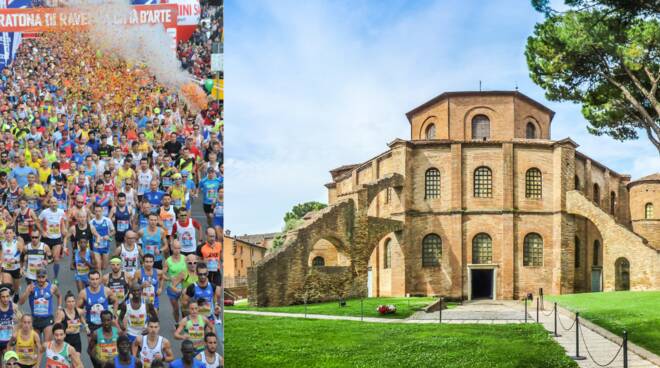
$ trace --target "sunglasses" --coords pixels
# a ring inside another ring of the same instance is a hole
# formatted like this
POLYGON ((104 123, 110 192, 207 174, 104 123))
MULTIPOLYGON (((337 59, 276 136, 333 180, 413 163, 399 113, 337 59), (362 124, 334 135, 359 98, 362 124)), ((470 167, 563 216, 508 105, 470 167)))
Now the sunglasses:
POLYGON ((40 239, 40 236, 32 236, 32 239, 40 239))
POLYGON ((196 262, 187 262, 188 265, 195 265, 198 263, 196 262))
POLYGON ((198 277, 207 277, 208 275, 208 273, 198 273, 198 275, 197 273, 198 277))

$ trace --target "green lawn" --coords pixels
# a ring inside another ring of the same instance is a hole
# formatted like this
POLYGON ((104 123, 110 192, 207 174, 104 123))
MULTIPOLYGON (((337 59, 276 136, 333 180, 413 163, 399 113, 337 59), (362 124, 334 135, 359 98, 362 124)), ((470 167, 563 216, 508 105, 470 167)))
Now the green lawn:
POLYGON ((628 331, 629 340, 655 353, 660 355, 660 292, 656 291, 642 292, 626 292, 608 292, 575 294, 545 297, 547 300, 556 301, 562 306, 572 311, 579 311, 581 316, 621 337, 623 329, 628 331))
POLYGON ((247 315, 225 314, 225 361, 227 367, 467 367, 471 368, 514 367, 576 367, 575 363, 565 355, 564 350, 554 342, 541 326, 532 324, 488 325, 472 325, 380 323, 370 323, 354 321, 333 321, 247 315))
MULTIPOLYGON (((408 317, 433 302, 438 298, 426 297, 396 298, 364 298, 364 317, 376 317, 400 319, 408 317), (376 310, 378 306, 383 304, 392 304, 396 306, 397 310, 396 314, 380 315, 376 310)), ((361 313, 361 308, 360 299, 348 299, 345 307, 339 307, 338 301, 310 304, 307 305, 307 314, 317 314, 360 317, 361 313)), ((290 313, 304 313, 305 309, 304 305, 300 305, 276 307, 255 307, 249 306, 245 301, 232 307, 226 307, 227 310, 247 310, 290 313)), ((447 308, 452 308, 457 305, 454 303, 449 303, 447 308)))

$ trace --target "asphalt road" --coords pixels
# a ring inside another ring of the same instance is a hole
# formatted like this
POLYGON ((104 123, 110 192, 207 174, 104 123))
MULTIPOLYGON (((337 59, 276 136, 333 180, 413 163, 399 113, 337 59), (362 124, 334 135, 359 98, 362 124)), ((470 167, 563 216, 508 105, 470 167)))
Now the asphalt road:
MULTIPOLYGON (((159 317, 160 319, 160 335, 168 339, 172 345, 173 352, 176 358, 181 357, 180 350, 181 341, 174 339, 174 319, 172 315, 172 308, 164 289, 160 299, 159 317)), ((74 279, 74 272, 69 267, 72 254, 69 256, 64 256, 60 263, 60 272, 58 278, 60 291, 63 298, 70 289, 77 296, 77 291, 74 279)), ((206 226, 206 219, 201 204, 201 200, 198 199, 193 202, 192 211, 193 218, 202 224, 205 232, 206 226)), ((92 367, 91 361, 86 351, 88 345, 86 334, 82 333, 82 351, 81 356, 84 367, 92 367)), ((30 313, 29 304, 26 302, 21 308, 24 313, 30 313)), ((49 265, 48 270, 49 280, 53 280, 53 275, 52 265, 49 265)), ((24 290, 25 282, 21 282, 21 291, 24 290)), ((43 358, 41 366, 45 368, 45 358, 43 358)))

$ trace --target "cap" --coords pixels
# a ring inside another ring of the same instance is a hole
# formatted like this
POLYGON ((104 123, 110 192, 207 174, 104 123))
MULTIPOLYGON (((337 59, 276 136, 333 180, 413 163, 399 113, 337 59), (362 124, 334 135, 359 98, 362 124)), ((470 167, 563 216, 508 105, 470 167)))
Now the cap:
MULTIPOLYGON (((178 173, 177 173, 173 175, 172 174, 172 179, 181 179, 182 177, 182 175, 178 173)), ((0 176, 3 173, 5 172, 0 172, 0 176)))
POLYGON ((18 361, 19 359, 18 354, 14 351, 6 351, 3 357, 3 362, 7 362, 11 359, 15 359, 18 361))
POLYGON ((38 277, 39 276, 47 276, 47 270, 42 268, 43 269, 38 269, 36 273, 38 277))
POLYGON ((186 170, 182 170, 184 171, 181 171, 181 175, 184 176, 188 176, 189 174, 190 173, 186 170))

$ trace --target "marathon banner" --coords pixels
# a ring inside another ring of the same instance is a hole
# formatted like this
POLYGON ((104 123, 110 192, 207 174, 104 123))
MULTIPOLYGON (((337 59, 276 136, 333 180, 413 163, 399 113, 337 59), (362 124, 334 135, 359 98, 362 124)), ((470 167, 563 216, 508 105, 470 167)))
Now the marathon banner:
POLYGON ((194 32, 200 22, 201 12, 201 8, 199 0, 132 0, 131 5, 145 5, 168 4, 174 4, 178 7, 177 28, 178 35, 177 36, 179 40, 188 40, 194 32))
MULTIPOLYGON (((94 11, 91 6, 88 10, 69 8, 40 8, 18 9, 0 9, 0 32, 55 32, 75 28, 83 29, 90 25, 90 16, 89 11, 94 11)), ((123 25, 162 24, 170 34, 170 29, 176 30, 178 11, 178 6, 171 4, 160 4, 158 5, 132 6, 129 12, 113 19, 106 18, 101 21, 110 25, 123 25)))

